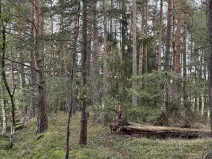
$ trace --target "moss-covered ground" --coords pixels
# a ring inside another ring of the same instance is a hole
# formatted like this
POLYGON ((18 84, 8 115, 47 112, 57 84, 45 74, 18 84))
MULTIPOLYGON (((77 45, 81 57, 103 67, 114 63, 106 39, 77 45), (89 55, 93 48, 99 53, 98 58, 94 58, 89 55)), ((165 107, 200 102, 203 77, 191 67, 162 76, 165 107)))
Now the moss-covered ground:
MULTIPOLYGON (((169 139, 165 140, 156 139, 138 138, 127 136, 123 136, 109 133, 109 128, 104 128, 100 125, 94 124, 90 121, 88 123, 88 142, 87 146, 81 147, 79 145, 79 120, 80 115, 78 114, 71 118, 71 134, 70 143, 71 149, 70 154, 70 158, 77 159, 201 159, 208 151, 212 149, 212 139, 180 140, 169 139)), ((59 112, 56 122, 54 120, 55 117, 49 117, 49 130, 45 134, 37 135, 35 134, 36 130, 36 121, 34 118, 31 123, 28 127, 16 132, 15 140, 15 144, 12 150, 0 150, 0 159, 64 159, 65 157, 66 128, 67 122, 67 115, 59 112)), ((0 138, 0 145, 4 144, 6 139, 0 138)))

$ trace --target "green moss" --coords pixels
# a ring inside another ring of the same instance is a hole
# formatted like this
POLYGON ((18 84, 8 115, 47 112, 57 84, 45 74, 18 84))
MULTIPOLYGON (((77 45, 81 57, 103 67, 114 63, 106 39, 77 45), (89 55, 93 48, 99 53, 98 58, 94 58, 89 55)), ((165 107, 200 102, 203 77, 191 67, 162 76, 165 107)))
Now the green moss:
MULTIPOLYGON (((184 140, 160 140, 156 139, 136 138, 127 136, 111 135, 108 128, 102 128, 102 126, 97 124, 92 124, 89 120, 88 125, 88 145, 83 147, 79 147, 79 114, 71 119, 71 128, 70 147, 71 149, 70 154, 70 158, 87 159, 198 159, 204 156, 212 147, 212 139, 184 140)), ((50 120, 48 133, 40 134, 36 135, 36 122, 34 118, 31 123, 28 127, 17 132, 15 138, 15 144, 13 149, 8 151, 4 150, 0 150, 0 159, 60 159, 65 158, 66 132, 67 116, 61 113, 59 113, 57 120, 55 123, 51 120, 50 120), (38 137, 41 135, 43 137, 38 137)), ((1 138, 0 143, 4 144, 8 142, 8 139, 1 138)))

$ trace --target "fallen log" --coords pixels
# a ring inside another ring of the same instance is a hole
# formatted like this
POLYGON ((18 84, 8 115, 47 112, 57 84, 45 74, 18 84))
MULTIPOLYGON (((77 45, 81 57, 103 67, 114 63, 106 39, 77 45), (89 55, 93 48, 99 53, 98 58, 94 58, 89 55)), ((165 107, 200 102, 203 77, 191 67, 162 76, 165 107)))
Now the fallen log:
POLYGON ((145 137, 149 138, 149 137, 165 139, 170 138, 192 139, 198 138, 211 137, 211 132, 208 130, 193 129, 185 128, 167 127, 156 126, 152 126, 142 125, 134 123, 129 123, 129 125, 124 125, 120 126, 116 125, 110 125, 112 130, 114 127, 116 133, 124 134, 129 135, 134 135, 140 137, 145 137))
POLYGON ((205 159, 212 159, 212 151, 210 151, 202 158, 205 159))

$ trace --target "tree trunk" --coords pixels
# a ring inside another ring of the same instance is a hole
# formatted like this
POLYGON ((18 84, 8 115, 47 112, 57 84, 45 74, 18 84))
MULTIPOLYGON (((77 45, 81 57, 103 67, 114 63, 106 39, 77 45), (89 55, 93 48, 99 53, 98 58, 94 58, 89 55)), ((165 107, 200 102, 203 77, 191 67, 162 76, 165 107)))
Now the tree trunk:
POLYGON ((167 24, 166 39, 166 48, 165 57, 165 61, 164 70, 168 71, 169 70, 170 70, 169 62, 170 58, 170 49, 171 45, 170 40, 171 42, 171 19, 172 15, 171 17, 172 9, 171 11, 172 7, 172 0, 169 0, 168 3, 168 15, 167 24))
POLYGON ((144 40, 145 34, 144 29, 145 31, 144 27, 145 29, 145 20, 144 5, 142 8, 142 15, 141 19, 142 17, 141 30, 141 36, 140 34, 141 38, 141 41, 142 39, 141 45, 139 49, 140 50, 139 53, 139 62, 138 73, 141 74, 142 74, 143 68, 143 64, 144 50, 144 40))
POLYGON ((35 12, 35 7, 32 1, 30 4, 30 16, 31 14, 30 20, 31 18, 30 27, 30 32, 32 39, 33 46, 31 50, 30 51, 30 59, 31 75, 30 82, 31 86, 30 91, 30 117, 35 117, 36 98, 35 97, 35 86, 37 83, 36 73, 34 69, 32 68, 35 68, 35 50, 34 52, 35 48, 34 46, 35 44, 35 26, 34 28, 35 20, 34 16, 35 12))
MULTIPOLYGON (((136 26, 137 28, 136 21, 136 8, 137 10, 136 6, 137 8, 136 4, 136 0, 133 0, 133 23, 132 25, 133 29, 132 27, 133 31, 133 55, 132 60, 133 58, 132 62, 133 74, 133 76, 137 76, 137 52, 136 45, 137 47, 136 36, 136 26)), ((132 95, 132 105, 137 105, 137 97, 134 95, 132 95)), ((137 82, 134 78, 132 85, 132 88, 135 89, 137 88, 137 82)))
MULTIPOLYGON (((1 58, 1 65, 2 69, 1 72, 2 76, 2 80, 7 91, 11 102, 11 129, 10 138, 9 147, 12 148, 14 143, 14 136, 15 132, 14 128, 15 122, 15 107, 14 98, 15 88, 15 84, 12 92, 9 86, 9 84, 6 77, 5 63, 6 49, 6 25, 4 21, 1 21, 3 25, 1 33, 2 33, 2 45, 1 49, 2 53, 1 58)), ((0 16, 2 13, 1 6, 2 2, 0 0, 0 16)))
POLYGON ((88 65, 87 56, 88 58, 87 53, 87 0, 83 0, 82 2, 83 4, 83 8, 82 31, 83 42, 82 51, 82 72, 83 88, 83 92, 81 113, 80 130, 80 142, 78 142, 82 145, 86 145, 87 143, 87 121, 86 110, 87 102, 86 104, 87 96, 86 98, 87 91, 85 89, 87 86, 87 63, 88 65))
MULTIPOLYGON (((70 158, 69 157, 70 147, 69 140, 70 142, 70 122, 72 114, 75 114, 76 109, 76 102, 75 104, 76 96, 76 88, 75 84, 76 84, 75 78, 76 70, 76 58, 77 54, 76 50, 78 37, 79 29, 78 23, 79 21, 79 16, 80 4, 78 1, 78 5, 76 7, 76 15, 74 17, 74 23, 75 21, 74 28, 75 33, 74 36, 74 40, 72 56, 72 64, 71 77, 70 81, 71 79, 70 85, 71 83, 70 93, 70 95, 68 91, 67 98, 67 99, 70 104, 68 111, 68 120, 67 127, 66 150, 66 159, 70 158), (69 101, 71 100, 71 102, 69 101), (71 99, 70 98, 71 96, 71 99)), ((66 76, 68 79, 67 75, 67 71, 65 67, 66 76)))
POLYGON ((161 69, 161 56, 162 44, 163 30, 163 0, 160 0, 160 24, 159 29, 160 27, 159 34, 159 38, 158 53, 158 71, 162 70, 161 69))
POLYGON ((207 22, 207 29, 208 45, 208 58, 209 56, 208 63, 208 83, 209 99, 210 116, 211 132, 212 134, 212 0, 207 0, 206 2, 206 6, 207 22))
POLYGON ((148 22, 148 0, 144 0, 143 16, 144 18, 144 29, 143 27, 144 31, 144 42, 143 40, 144 46, 143 45, 144 49, 143 47, 144 51, 143 49, 144 55, 144 70, 146 74, 148 72, 147 68, 148 70, 148 60, 147 55, 148 57, 147 52, 147 43, 148 25, 147 20, 148 22))
MULTIPOLYGON (((18 46, 18 50, 20 58, 20 63, 24 64, 23 49, 22 41, 23 39, 23 34, 22 36, 23 29, 22 25, 23 20, 21 16, 21 0, 19 0, 17 9, 18 19, 18 42, 19 40, 18 46)), ((23 93, 23 90, 26 86, 24 67, 24 65, 20 65, 20 71, 21 79, 21 83, 20 87, 21 87, 23 93)), ((28 107, 29 106, 25 103, 24 110, 24 114, 26 114, 27 116, 28 107)), ((23 101, 25 102, 27 101, 23 101)))
POLYGON ((92 57, 92 88, 93 94, 92 98, 93 106, 94 107, 93 110, 94 114, 93 119, 94 122, 99 122, 100 116, 100 111, 99 109, 100 103, 99 80, 100 79, 99 74, 100 66, 99 59, 99 55, 100 49, 98 37, 99 37, 99 34, 97 26, 97 0, 96 0, 94 6, 95 4, 95 7, 93 15, 93 28, 94 32, 93 44, 94 45, 92 57))
MULTIPOLYGON (((19 44, 18 48, 19 46, 19 51, 21 63, 24 63, 24 59, 22 51, 23 51, 22 46, 23 48, 22 43, 23 38, 22 33, 23 35, 22 31, 23 33, 22 23, 23 19, 22 21, 21 13, 20 8, 21 10, 20 6, 21 8, 20 4, 19 4, 18 9, 18 34, 19 44)), ((24 65, 20 65, 21 79, 21 88, 23 89, 26 85, 25 76, 24 69, 24 65)), ((19 1, 19 3, 22 3, 20 1, 20 0, 19 1)))
MULTIPOLYGON (((51 48, 52 62, 52 66, 53 74, 55 77, 56 67, 55 53, 54 50, 54 43, 52 40, 51 44, 51 48)), ((54 32, 54 28, 53 15, 51 15, 51 33, 53 37, 54 32)))
MULTIPOLYGON (((200 50, 201 54, 200 55, 200 59, 199 74, 199 79, 201 80, 203 75, 202 74, 202 67, 203 63, 202 65, 203 61, 204 53, 202 50, 200 50)), ((203 115, 203 108, 202 105, 203 107, 202 103, 203 105, 202 98, 202 93, 201 88, 198 93, 199 95, 199 114, 202 115, 203 115)))
POLYGON ((42 46, 41 37, 43 33, 42 30, 42 24, 43 20, 42 20, 40 0, 35 0, 35 12, 36 22, 35 20, 36 27, 35 46, 36 62, 37 70, 38 94, 38 110, 37 127, 38 125, 37 133, 41 133, 47 130, 48 128, 48 121, 46 113, 46 97, 45 86, 44 67, 44 56, 42 50, 42 46))
MULTIPOLYGON (((172 0, 171 0, 169 1, 168 2, 168 16, 167 23, 166 40, 166 44, 165 61, 164 70, 167 71, 169 71, 170 67, 169 66, 170 52, 171 42, 170 44, 171 38, 171 12, 172 4, 172 0)), ((167 72, 165 72, 165 76, 164 89, 164 105, 162 109, 163 111, 163 125, 168 125, 168 118, 169 120, 168 113, 169 106, 168 97, 168 81, 167 72)))
POLYGON ((163 121, 162 125, 168 126, 169 122, 169 110, 168 112, 169 106, 169 100, 168 96, 169 98, 168 93, 168 77, 167 73, 165 73, 164 88, 164 99, 163 114, 163 121))
POLYGON ((104 14, 105 12, 104 19, 104 23, 103 21, 104 29, 104 45, 103 62, 103 93, 104 91, 103 96, 104 113, 103 126, 107 126, 106 125, 108 121, 108 84, 107 77, 108 73, 107 64, 107 57, 108 59, 107 52, 107 20, 106 7, 106 3, 105 5, 106 0, 103 0, 104 14))
POLYGON ((188 101, 187 88, 186 89, 187 85, 186 78, 187 77, 186 68, 187 64, 186 66, 186 52, 187 54, 186 47, 187 47, 186 43, 187 45, 186 40, 186 36, 187 34, 185 25, 186 25, 184 22, 184 30, 183 41, 184 45, 182 46, 184 46, 183 55, 183 101, 184 109, 187 110, 188 108, 188 104, 187 106, 188 101))
POLYGON ((175 62, 176 60, 175 65, 176 65, 175 70, 177 73, 180 73, 181 71, 180 59, 181 55, 181 21, 182 5, 182 0, 178 0, 178 8, 177 23, 177 44, 176 53, 175 62))
POLYGON ((174 12, 175 8, 175 0, 173 0, 172 10, 173 14, 172 19, 172 69, 174 72, 175 68, 175 61, 176 53, 175 38, 175 23, 176 25, 175 21, 175 19, 176 21, 174 12))
POLYGON ((4 137, 6 134, 7 123, 6 120, 6 101, 4 95, 5 97, 5 89, 3 85, 2 87, 2 100, 1 104, 2 110, 2 136, 4 137))
MULTIPOLYGON (((204 115, 205 119, 208 119, 208 111, 209 109, 208 104, 207 100, 208 102, 208 96, 206 91, 204 91, 204 106, 203 117, 204 115)), ((204 60, 204 76, 205 88, 207 88, 207 64, 204 60)))

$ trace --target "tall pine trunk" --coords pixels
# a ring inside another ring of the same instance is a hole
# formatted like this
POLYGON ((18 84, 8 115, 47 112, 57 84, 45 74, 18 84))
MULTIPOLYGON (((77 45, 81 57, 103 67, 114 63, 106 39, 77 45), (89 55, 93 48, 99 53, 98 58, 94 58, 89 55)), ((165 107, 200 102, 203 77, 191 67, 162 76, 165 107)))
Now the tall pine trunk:
POLYGON ((209 56, 208 63, 208 83, 209 99, 210 116, 210 120, 211 132, 212 134, 212 0, 207 0, 206 2, 206 6, 207 22, 207 30, 208 46, 208 58, 209 56))
POLYGON ((176 23, 175 22, 176 20, 174 12, 175 10, 175 0, 173 0, 172 9, 172 14, 173 12, 172 17, 172 69, 174 72, 175 68, 175 61, 176 51, 176 47, 175 40, 176 42, 175 37, 175 27, 176 23))
MULTIPOLYGON (((53 74, 55 77, 56 69, 56 63, 55 54, 54 47, 54 43, 52 40, 51 45, 51 49, 52 63, 52 68, 53 74)), ((54 26, 53 15, 51 15, 51 33, 52 37, 54 33, 54 26)))
POLYGON ((99 73, 100 66, 99 59, 99 55, 100 49, 98 37, 99 37, 99 32, 97 26, 97 0, 95 0, 95 7, 93 13, 93 27, 94 31, 93 46, 92 63, 92 92, 93 90, 92 101, 94 106, 93 110, 94 114, 93 119, 94 122, 99 122, 100 116, 100 108, 99 110, 100 104, 100 100, 99 83, 99 78, 100 80, 99 73))
MULTIPOLYGON (((23 54, 24 56, 23 50, 24 52, 23 47, 23 43, 22 45, 23 37, 23 25, 22 27, 23 20, 21 16, 21 0, 19 0, 18 5, 17 11, 18 15, 18 39, 19 41, 18 46, 18 50, 20 58, 20 63, 24 64, 24 58, 23 54)), ((20 65, 20 71, 21 79, 21 83, 20 87, 22 88, 22 93, 24 90, 23 90, 26 86, 25 73, 24 65, 20 65)), ((27 115, 28 110, 28 106, 25 102, 24 111, 23 113, 27 115)))
POLYGON ((139 50, 139 60, 138 73, 141 74, 142 74, 143 68, 143 63, 144 49, 144 25, 145 27, 144 23, 145 25, 145 20, 144 15, 145 17, 144 12, 144 7, 142 7, 142 14, 141 12, 142 16, 141 19, 142 17, 141 30, 141 36, 140 34, 142 42, 141 43, 139 50))
POLYGON ((82 34, 83 40, 82 45, 82 73, 83 89, 82 96, 83 94, 82 101, 81 115, 80 128, 80 142, 78 142, 82 145, 86 145, 87 143, 87 124, 86 107, 87 106, 86 99, 87 101, 86 97, 87 91, 86 92, 87 82, 87 63, 88 65, 87 56, 88 58, 87 53, 87 0, 84 0, 82 1, 83 5, 83 14, 82 21, 83 19, 82 30, 82 34))
MULTIPOLYGON (((76 85, 75 87, 76 81, 76 61, 77 51, 76 53, 77 44, 79 29, 78 23, 79 21, 79 14, 80 13, 76 12, 76 15, 74 17, 75 24, 74 25, 74 41, 72 55, 72 66, 70 83, 71 85, 70 90, 67 94, 67 97, 66 97, 69 103, 68 112, 68 121, 67 126, 66 143, 66 159, 70 158, 69 157, 70 147, 69 140, 70 142, 70 123, 72 114, 75 114, 76 110, 76 105, 75 101, 76 95, 76 85), (71 99, 71 103, 70 101, 71 99)), ((76 11, 80 11, 80 2, 76 7, 76 11)), ((66 67, 65 69, 66 78, 68 78, 67 71, 66 67)), ((63 29, 63 24, 62 27, 63 29)), ((64 65, 66 66, 66 64, 64 65)), ((62 20, 63 22, 63 19, 62 20)))
POLYGON ((103 0, 104 14, 105 12, 103 24, 104 26, 104 45, 103 62, 103 93, 104 91, 103 96, 104 94, 103 98, 104 112, 103 126, 107 126, 106 125, 108 121, 108 81, 107 77, 108 73, 107 64, 107 57, 108 59, 107 52, 108 51, 107 48, 108 46, 107 41, 107 22, 106 5, 106 0, 103 0))
MULTIPOLYGON (((171 38, 171 17, 172 9, 171 11, 172 5, 172 0, 168 1, 168 16, 167 23, 166 40, 166 44, 165 61, 164 70, 167 71, 169 71, 170 67, 169 66, 170 56, 170 52, 171 42, 170 44, 171 38)), ((165 75, 164 90, 164 105, 162 111, 163 109, 163 125, 168 125, 169 115, 168 117, 169 113, 169 109, 168 92, 168 76, 166 71, 165 75)))
MULTIPOLYGON (((136 0, 133 0, 133 22, 132 26, 133 32, 133 55, 132 60, 133 58, 132 62, 133 74, 133 76, 137 76, 137 50, 136 47, 137 49, 136 45, 137 47, 136 39, 136 16, 137 18, 136 13, 137 8, 136 4, 136 0)), ((134 94, 132 97, 132 105, 137 105, 137 98, 134 94)), ((137 88, 137 82, 134 78, 132 85, 132 88, 135 89, 137 88)))
POLYGON ((148 59, 147 55, 148 57, 147 48, 148 50, 147 46, 147 42, 148 30, 148 22, 147 24, 148 18, 148 0, 144 0, 143 17, 144 15, 144 28, 143 26, 144 32, 144 39, 143 44, 144 42, 143 46, 144 58, 144 70, 146 74, 148 70, 148 59))
MULTIPOLYGON (((187 64, 186 66, 186 53, 187 53, 186 49, 187 51, 186 46, 187 48, 186 37, 187 33, 186 31, 186 27, 184 26, 184 30, 183 41, 184 45, 182 46, 184 47, 183 50, 183 101, 184 109, 187 109, 188 98, 187 91, 187 87, 186 89, 187 85, 186 78, 187 77, 186 68, 187 64)), ((185 26, 186 24, 184 23, 185 26)))
POLYGON ((41 5, 40 0, 35 0, 35 18, 36 18, 35 22, 36 26, 35 43, 36 64, 37 68, 38 92, 38 108, 37 127, 38 125, 37 133, 41 133, 47 130, 48 128, 48 121, 46 113, 46 94, 45 90, 46 84, 45 85, 44 62, 44 55, 42 51, 43 44, 42 43, 41 37, 43 33, 42 25, 43 21, 41 13, 41 5))
POLYGON ((33 3, 31 1, 30 6, 30 20, 31 18, 30 27, 31 41, 33 45, 33 46, 30 51, 30 63, 31 71, 30 69, 31 73, 30 82, 31 86, 30 93, 30 117, 35 117, 36 100, 35 95, 35 87, 37 83, 36 72, 33 68, 35 68, 35 39, 34 40, 35 36, 35 28, 34 26, 35 20, 34 16, 35 12, 35 8, 33 3))
POLYGON ((177 45, 176 49, 175 64, 175 71, 178 73, 182 72, 181 71, 180 59, 181 55, 181 21, 182 17, 181 19, 182 7, 182 0, 178 0, 178 7, 177 22, 177 45))
POLYGON ((172 0, 169 0, 168 3, 168 14, 167 19, 168 17, 167 21, 167 25, 166 36, 166 46, 165 57, 165 61, 164 70, 168 71, 170 69, 169 65, 170 57, 170 52, 171 42, 170 44, 171 38, 171 19, 172 15, 171 17, 172 9, 172 0))
POLYGON ((160 0, 160 24, 159 29, 160 27, 159 34, 159 38, 158 53, 158 69, 160 72, 161 68, 161 55, 162 45, 163 31, 163 0, 160 0))

